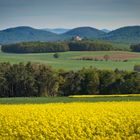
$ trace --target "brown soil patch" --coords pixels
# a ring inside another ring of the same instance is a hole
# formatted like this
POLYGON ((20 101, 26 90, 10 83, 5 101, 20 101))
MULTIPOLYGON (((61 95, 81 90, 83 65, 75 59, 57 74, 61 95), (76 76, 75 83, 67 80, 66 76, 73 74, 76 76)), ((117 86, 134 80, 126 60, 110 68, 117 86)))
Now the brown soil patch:
POLYGON ((101 56, 85 56, 77 58, 75 59, 78 60, 95 60, 96 61, 101 60, 105 60, 120 61, 128 61, 129 59, 140 58, 140 55, 138 54, 124 53, 113 53, 113 54, 101 56))

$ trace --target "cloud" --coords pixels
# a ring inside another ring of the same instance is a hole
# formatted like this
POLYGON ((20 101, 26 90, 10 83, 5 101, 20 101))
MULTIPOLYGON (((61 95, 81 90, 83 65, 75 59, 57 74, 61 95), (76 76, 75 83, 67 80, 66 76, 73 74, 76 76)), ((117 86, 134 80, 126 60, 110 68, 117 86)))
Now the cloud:
POLYGON ((140 20, 139 16, 140 10, 140 1, 138 0, 0 0, 0 15, 1 23, 0 28, 5 28, 9 26, 14 26, 22 24, 28 24, 31 26, 35 26, 39 27, 46 26, 51 26, 57 27, 59 26, 64 27, 68 26, 69 27, 76 26, 80 26, 85 24, 105 28, 105 26, 107 26, 111 28, 126 24, 123 20, 127 20, 128 24, 140 24, 140 20), (41 24, 40 20, 41 21, 45 22, 41 24))

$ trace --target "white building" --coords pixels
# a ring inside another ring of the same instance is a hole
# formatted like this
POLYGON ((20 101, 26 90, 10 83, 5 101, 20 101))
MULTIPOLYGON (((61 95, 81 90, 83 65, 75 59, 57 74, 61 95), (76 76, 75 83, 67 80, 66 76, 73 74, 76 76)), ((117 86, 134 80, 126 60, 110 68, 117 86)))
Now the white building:
POLYGON ((83 40, 82 39, 80 36, 76 36, 74 39, 74 40, 79 41, 83 40))

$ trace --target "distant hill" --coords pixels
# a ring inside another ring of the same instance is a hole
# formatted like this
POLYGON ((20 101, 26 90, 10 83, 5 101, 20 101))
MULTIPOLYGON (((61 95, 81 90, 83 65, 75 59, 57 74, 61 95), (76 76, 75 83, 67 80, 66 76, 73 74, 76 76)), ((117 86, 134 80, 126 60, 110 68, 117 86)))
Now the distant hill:
POLYGON ((30 27, 22 26, 20 27, 11 28, 4 30, 0 31, 0 43, 2 44, 15 43, 20 42, 35 41, 53 41, 60 40, 62 37, 56 34, 50 32, 37 29, 32 28, 30 27))
POLYGON ((72 29, 57 28, 53 29, 47 28, 45 29, 41 29, 47 31, 58 34, 62 34, 67 32, 72 29))
POLYGON ((75 28, 65 33, 64 35, 75 36, 79 36, 81 37, 92 38, 90 39, 95 38, 99 38, 106 33, 102 31, 91 27, 77 27, 79 28, 75 28))
POLYGON ((115 42, 128 43, 140 43, 140 26, 129 26, 127 27, 123 27, 110 32, 103 37, 103 39, 115 42))
MULTIPOLYGON (((114 42, 125 43, 129 43, 133 44, 140 43, 140 26, 133 26, 123 27, 107 33, 104 31, 99 30, 91 27, 81 27, 72 29, 66 32, 67 33, 59 34, 53 33, 49 31, 47 31, 40 29, 35 29, 30 27, 24 26, 19 26, 21 27, 10 28, 5 30, 1 30, 0 33, 0 44, 8 44, 21 42, 38 41, 45 41, 43 42, 50 41, 58 41, 69 40, 73 37, 78 35, 79 36, 84 38, 93 39, 105 40, 114 42)), ((64 31, 63 28, 62 30, 64 31)))
POLYGON ((111 30, 105 29, 100 30, 106 33, 109 33, 110 31, 111 30))

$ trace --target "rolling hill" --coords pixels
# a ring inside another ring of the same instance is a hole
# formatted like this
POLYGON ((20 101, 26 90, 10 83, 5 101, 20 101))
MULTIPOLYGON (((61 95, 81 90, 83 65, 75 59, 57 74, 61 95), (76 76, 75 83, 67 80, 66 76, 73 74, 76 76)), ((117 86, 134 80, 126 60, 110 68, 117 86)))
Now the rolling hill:
POLYGON ((75 36, 85 37, 88 38, 92 39, 99 38, 105 34, 106 33, 102 31, 91 27, 77 27, 79 28, 75 28, 65 33, 64 35, 75 36))
POLYGON ((140 43, 140 26, 130 26, 126 27, 123 27, 110 32, 109 33, 104 35, 103 39, 115 42, 128 43, 140 43))
POLYGON ((53 41, 60 40, 62 37, 56 34, 50 32, 37 29, 36 29, 29 27, 25 26, 21 26, 19 27, 11 28, 4 30, 0 31, 0 43, 2 44, 15 43, 20 42, 35 41, 53 41))
POLYGON ((66 33, 61 34, 57 34, 52 32, 40 29, 35 29, 30 27, 24 26, 19 26, 21 27, 10 28, 5 30, 1 30, 0 33, 0 44, 8 44, 20 42, 39 41, 56 41, 60 40, 61 41, 66 40, 70 40, 73 36, 77 36, 77 35, 84 38, 93 39, 105 40, 120 43, 126 43, 133 44, 140 43, 140 26, 133 26, 123 27, 115 30, 108 33, 106 33, 103 31, 90 27, 81 27, 75 28, 66 32, 66 33))

